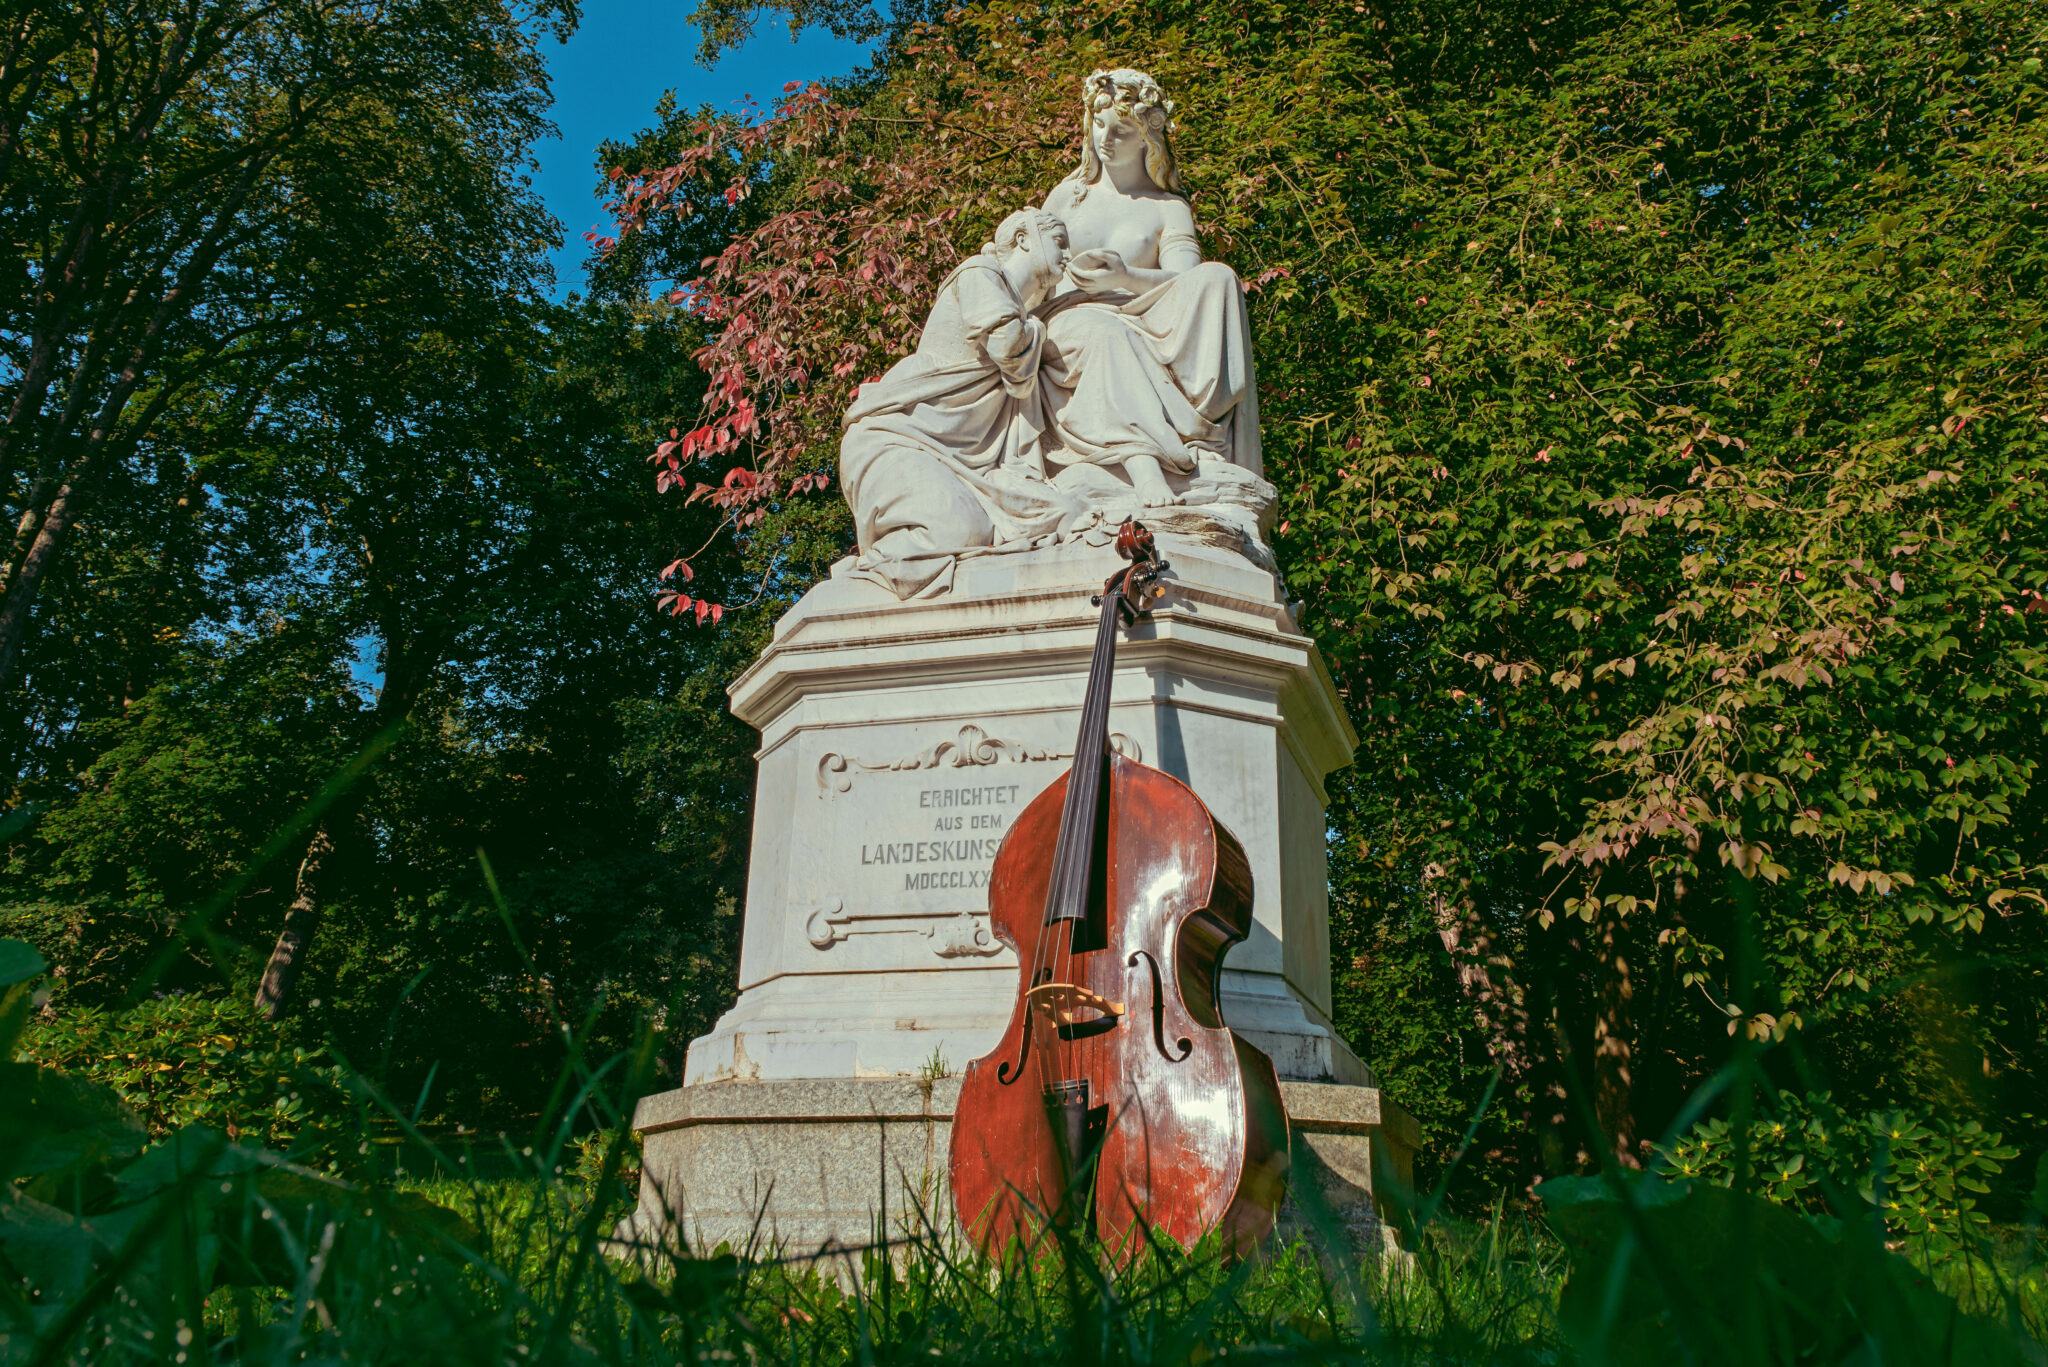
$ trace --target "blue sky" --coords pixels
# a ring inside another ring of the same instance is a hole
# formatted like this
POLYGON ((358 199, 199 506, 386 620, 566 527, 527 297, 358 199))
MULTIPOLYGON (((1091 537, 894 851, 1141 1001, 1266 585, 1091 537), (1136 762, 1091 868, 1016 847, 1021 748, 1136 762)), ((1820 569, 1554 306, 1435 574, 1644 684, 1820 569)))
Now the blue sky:
POLYGON ((536 187, 563 229, 564 243, 554 256, 559 295, 584 288, 585 230, 607 226, 595 194, 594 151, 607 138, 623 139, 652 122, 652 110, 664 91, 674 88, 683 107, 730 107, 749 95, 765 105, 777 97, 786 81, 838 77, 865 63, 867 48, 814 30, 792 44, 786 25, 767 16, 746 46, 728 53, 708 72, 696 62, 700 33, 687 19, 691 0, 584 0, 581 25, 566 45, 544 36, 540 45, 549 64, 554 96, 553 118, 561 134, 538 145, 536 187))
MULTIPOLYGON (((673 87, 684 107, 728 107, 750 95, 765 105, 779 95, 785 82, 840 76, 866 63, 869 48, 814 31, 792 44, 786 25, 767 19, 746 46, 727 54, 709 72, 696 63, 700 32, 686 20, 691 0, 663 4, 642 0, 584 0, 582 23, 566 45, 544 36, 540 47, 549 64, 555 104, 551 115, 561 133, 535 148, 539 168, 534 181, 549 210, 562 224, 564 243, 554 255, 558 296, 583 289, 586 247, 581 234, 592 227, 608 228, 595 192, 594 151, 607 138, 625 138, 652 122, 652 110, 662 94, 673 87)), ((371 692, 382 687, 375 640, 367 635, 358 641, 352 676, 371 692)))

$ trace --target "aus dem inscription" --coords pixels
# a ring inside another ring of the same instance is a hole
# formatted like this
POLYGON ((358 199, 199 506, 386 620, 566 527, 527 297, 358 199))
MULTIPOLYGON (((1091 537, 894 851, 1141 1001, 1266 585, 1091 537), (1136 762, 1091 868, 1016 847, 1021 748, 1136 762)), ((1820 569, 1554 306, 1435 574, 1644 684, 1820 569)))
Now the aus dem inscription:
POLYGON ((889 770, 863 774, 851 791, 821 793, 828 829, 812 875, 829 880, 832 894, 806 921, 806 938, 821 951, 853 936, 916 933, 942 958, 987 957, 1002 951, 986 927, 987 888, 995 856, 1016 816, 1063 768, 1057 762, 1026 762, 998 781, 961 782, 952 774, 889 770))
MULTIPOLYGON (((796 869, 800 906, 808 901, 805 938, 821 951, 857 935, 918 934, 940 958, 986 957, 1002 951, 986 929, 987 888, 994 859, 1007 832, 1023 809, 1061 773, 1070 754, 998 740, 978 726, 966 725, 952 738, 896 759, 870 761, 830 751, 818 762, 818 843, 796 869)), ((1135 753, 1135 744, 1119 734, 1111 741, 1123 754, 1135 753)))
POLYGON ((917 793, 916 837, 861 844, 860 861, 863 870, 885 870, 885 879, 901 871, 901 891, 908 893, 932 891, 973 890, 987 888, 991 864, 1019 804, 1022 783, 922 787, 917 793))

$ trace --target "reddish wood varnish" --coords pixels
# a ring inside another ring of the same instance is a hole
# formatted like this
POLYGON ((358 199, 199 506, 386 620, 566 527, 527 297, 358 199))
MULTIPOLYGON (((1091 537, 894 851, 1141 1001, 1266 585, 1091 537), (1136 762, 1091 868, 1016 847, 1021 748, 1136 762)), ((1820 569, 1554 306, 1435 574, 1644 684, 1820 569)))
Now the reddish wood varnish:
POLYGON ((1287 1168, 1287 1126, 1271 1062, 1222 1024, 1216 984, 1223 953, 1250 930, 1253 888, 1244 850, 1185 784, 1156 769, 1108 754, 1098 816, 1088 922, 1047 920, 1051 859, 1072 772, 1028 805, 996 856, 990 894, 992 928, 1016 952, 1025 977, 1070 983, 1124 1009, 1120 1017, 1081 1005, 1064 1039, 1058 1020, 1026 999, 1026 981, 1000 1044, 966 1069, 953 1132, 951 1174, 957 1209, 977 1243, 993 1251, 1032 1241, 1050 1219, 1078 1225, 1091 1213, 1068 1205, 1092 1197, 1092 1222, 1101 1239, 1127 1254, 1137 1246, 1140 1222, 1186 1246, 1216 1228, 1239 1247, 1270 1229, 1287 1168), (1072 1174, 1045 1098, 1049 1087, 1085 1082, 1100 1136, 1090 1193, 1087 1174, 1072 1174))

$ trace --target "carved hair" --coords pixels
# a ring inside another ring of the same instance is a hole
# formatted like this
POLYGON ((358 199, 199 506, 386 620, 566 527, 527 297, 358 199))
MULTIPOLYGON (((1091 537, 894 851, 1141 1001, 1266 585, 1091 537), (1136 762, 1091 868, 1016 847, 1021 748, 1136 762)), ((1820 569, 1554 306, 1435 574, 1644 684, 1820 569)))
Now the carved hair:
POLYGON ((1046 235, 1065 231, 1065 223, 1057 216, 1038 206, 1029 206, 1009 214, 996 228, 992 241, 984 244, 981 250, 1000 259, 1018 249, 1020 236, 1028 232, 1046 235))
POLYGON ((1077 203, 1084 198, 1088 188, 1101 178, 1103 169, 1093 132, 1095 114, 1110 108, 1137 124, 1146 141, 1144 167, 1157 188, 1176 194, 1183 192, 1170 140, 1175 103, 1164 98, 1160 86, 1150 75, 1130 68, 1094 71, 1083 83, 1082 155, 1080 166, 1066 179, 1074 184, 1073 197, 1077 203))

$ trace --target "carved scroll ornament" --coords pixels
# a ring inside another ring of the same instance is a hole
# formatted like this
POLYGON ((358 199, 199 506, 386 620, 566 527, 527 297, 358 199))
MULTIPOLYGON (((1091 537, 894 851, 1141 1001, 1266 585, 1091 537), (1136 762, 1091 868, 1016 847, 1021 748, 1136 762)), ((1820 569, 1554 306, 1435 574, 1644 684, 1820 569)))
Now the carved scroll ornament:
POLYGON ((849 913, 837 901, 813 911, 805 923, 806 938, 813 947, 821 951, 856 934, 918 933, 928 941, 932 952, 940 958, 987 957, 1001 952, 1003 946, 991 936, 985 918, 966 911, 950 913, 849 913))
MULTIPOLYGON (((817 780, 821 793, 849 792, 858 773, 985 766, 1005 762, 1055 761, 1071 758, 1071 752, 1029 747, 990 736, 982 727, 969 723, 961 725, 956 736, 892 761, 867 761, 830 751, 820 758, 817 768, 817 780)), ((1128 758, 1142 761, 1140 747, 1129 737, 1117 732, 1110 737, 1111 748, 1128 758)))

